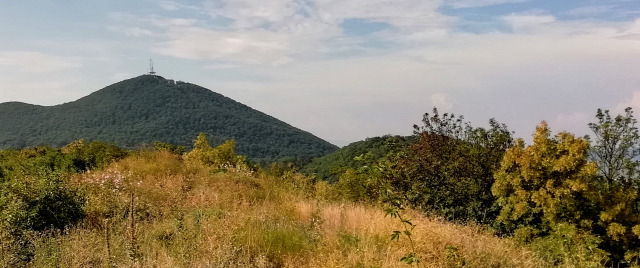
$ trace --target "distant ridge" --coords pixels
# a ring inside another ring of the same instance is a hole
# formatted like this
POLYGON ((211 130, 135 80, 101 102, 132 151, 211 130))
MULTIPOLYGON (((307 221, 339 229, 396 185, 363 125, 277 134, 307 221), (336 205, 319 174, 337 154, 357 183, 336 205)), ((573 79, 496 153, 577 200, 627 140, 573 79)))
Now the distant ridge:
POLYGON ((19 148, 43 145, 62 146, 77 139, 109 141, 124 147, 136 147, 158 141, 190 146, 199 132, 207 133, 211 144, 216 145, 228 139, 235 139, 238 153, 257 159, 307 158, 327 154, 337 149, 337 147, 311 134, 210 90, 193 84, 171 80, 155 75, 144 75, 115 83, 76 101, 54 106, 40 106, 17 102, 0 103, 0 148, 19 148))

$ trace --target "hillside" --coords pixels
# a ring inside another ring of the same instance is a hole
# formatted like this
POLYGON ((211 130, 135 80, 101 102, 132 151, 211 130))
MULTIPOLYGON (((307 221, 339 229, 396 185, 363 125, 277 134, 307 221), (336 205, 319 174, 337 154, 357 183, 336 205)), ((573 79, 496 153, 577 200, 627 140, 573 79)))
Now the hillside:
POLYGON ((339 178, 340 174, 348 168, 356 169, 366 164, 361 161, 355 160, 356 157, 363 156, 366 161, 375 161, 386 156, 390 152, 409 144, 409 138, 400 136, 384 136, 378 137, 368 138, 362 141, 354 142, 338 150, 324 156, 313 159, 312 162, 302 168, 301 172, 306 175, 312 175, 321 180, 325 180, 331 182, 336 182, 339 178))
POLYGON ((398 241, 389 240, 390 235, 401 227, 400 220, 385 216, 383 208, 380 204, 358 204, 342 200, 331 200, 332 185, 293 173, 280 177, 270 176, 241 164, 218 173, 218 167, 204 166, 168 152, 139 151, 113 162, 106 159, 89 172, 73 172, 61 177, 55 175, 69 170, 69 160, 75 158, 76 152, 47 148, 0 151, 0 160, 13 160, 0 164, 0 196, 0 248, 0 267, 411 267, 399 260, 413 249, 422 259, 421 267, 549 267, 535 253, 509 239, 498 238, 477 225, 458 225, 427 217, 415 211, 406 211, 416 225, 413 231, 413 248, 405 238, 398 241))
POLYGON ((226 140, 235 139, 238 152, 254 159, 275 159, 319 156, 334 151, 337 147, 309 133, 291 126, 279 120, 205 88, 193 84, 164 79, 160 76, 142 75, 106 87, 76 101, 54 106, 40 106, 14 102, 0 104, 0 148, 16 147, 20 148, 40 145, 61 146, 77 139, 109 141, 121 146, 130 148, 159 141, 180 145, 190 146, 199 132, 207 133, 212 144, 219 144, 226 140))

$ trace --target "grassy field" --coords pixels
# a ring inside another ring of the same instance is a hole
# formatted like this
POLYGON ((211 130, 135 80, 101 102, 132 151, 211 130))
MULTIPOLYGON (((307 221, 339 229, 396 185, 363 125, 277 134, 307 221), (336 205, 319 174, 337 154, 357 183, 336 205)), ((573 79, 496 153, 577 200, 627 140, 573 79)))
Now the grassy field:
MULTIPOLYGON (((381 205, 345 203, 334 197, 331 184, 313 183, 311 179, 295 173, 286 173, 273 176, 243 168, 231 167, 225 170, 215 170, 195 164, 188 165, 178 156, 163 152, 143 152, 114 163, 101 170, 82 173, 69 178, 69 183, 78 188, 87 196, 85 207, 87 216, 79 225, 64 231, 34 235, 35 257, 29 266, 36 267, 411 267, 398 260, 411 250, 407 239, 403 237, 398 242, 389 240, 391 232, 402 228, 400 221, 385 216, 381 205)), ((404 216, 410 217, 417 226, 413 235, 416 250, 421 260, 420 267, 542 267, 547 266, 529 250, 518 245, 511 240, 495 237, 481 227, 470 225, 458 225, 426 217, 414 211, 406 211, 404 216)), ((12 241, 3 240, 3 248, 12 241)))

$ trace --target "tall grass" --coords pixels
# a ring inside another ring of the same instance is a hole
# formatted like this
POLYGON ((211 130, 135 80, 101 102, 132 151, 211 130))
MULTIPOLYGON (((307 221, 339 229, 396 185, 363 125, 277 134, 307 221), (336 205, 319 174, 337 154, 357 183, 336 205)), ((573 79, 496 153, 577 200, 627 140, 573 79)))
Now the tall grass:
MULTIPOLYGON (((164 152, 143 152, 112 164, 101 170, 88 172, 71 178, 69 182, 83 191, 87 198, 86 208, 87 218, 80 224, 63 232, 40 234, 34 238, 35 256, 31 263, 32 267, 407 267, 398 260, 410 250, 407 241, 389 241, 391 231, 400 228, 400 223, 384 216, 382 209, 378 206, 331 201, 331 185, 313 183, 312 179, 293 173, 286 173, 278 178, 241 167, 230 167, 224 171, 210 169, 200 165, 186 165, 179 156, 164 152)), ((546 266, 533 253, 509 240, 494 237, 477 225, 457 225, 426 217, 414 211, 407 211, 416 226, 413 236, 416 250, 423 260, 424 267, 452 267, 463 265, 467 267, 541 267, 546 266)))

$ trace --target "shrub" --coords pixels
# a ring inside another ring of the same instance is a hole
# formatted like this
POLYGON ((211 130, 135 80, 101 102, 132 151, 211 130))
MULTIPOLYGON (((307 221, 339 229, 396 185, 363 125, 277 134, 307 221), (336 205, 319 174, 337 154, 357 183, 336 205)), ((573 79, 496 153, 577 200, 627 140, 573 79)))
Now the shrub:
POLYGON ((99 141, 86 142, 81 139, 71 143, 62 148, 62 152, 70 158, 76 171, 87 171, 92 169, 101 168, 112 162, 112 161, 122 159, 128 155, 127 151, 113 144, 99 141))
POLYGON ((64 229, 68 226, 75 223, 84 218, 84 199, 77 191, 64 185, 61 175, 51 174, 41 178, 33 177, 12 180, 3 184, 0 193, 0 219, 7 224, 8 229, 15 229, 39 231, 43 231, 49 229, 64 229))
POLYGON ((235 150, 235 140, 230 140, 225 142, 215 148, 211 147, 207 139, 206 134, 200 133, 194 141, 194 146, 193 150, 185 154, 184 157, 185 161, 204 165, 215 168, 224 168, 228 166, 247 165, 246 157, 236 155, 235 150))
POLYGON ((607 254, 604 250, 598 248, 601 239, 570 224, 564 223, 551 225, 551 230, 547 236, 535 238, 530 242, 529 246, 537 252, 540 257, 551 265, 555 266, 586 267, 601 267, 604 262, 608 259, 607 254))
POLYGON ((84 207, 84 198, 77 191, 66 186, 60 174, 48 174, 41 177, 32 176, 20 178, 15 178, 0 184, 0 231, 7 236, 7 239, 10 243, 9 252, 12 265, 21 265, 29 261, 33 256, 33 248, 30 237, 31 233, 49 230, 61 230, 82 220, 85 216, 84 207))

